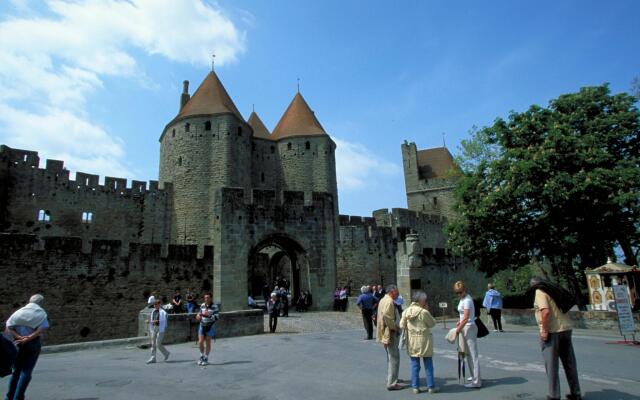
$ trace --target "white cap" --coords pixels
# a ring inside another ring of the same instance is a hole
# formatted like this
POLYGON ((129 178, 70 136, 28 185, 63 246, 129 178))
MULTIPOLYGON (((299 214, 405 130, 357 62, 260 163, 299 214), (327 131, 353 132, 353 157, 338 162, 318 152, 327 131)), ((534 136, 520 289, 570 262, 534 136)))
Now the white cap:
POLYGON ((148 300, 148 304, 154 304, 156 300, 155 297, 156 296, 151 295, 153 296, 150 296, 148 300))

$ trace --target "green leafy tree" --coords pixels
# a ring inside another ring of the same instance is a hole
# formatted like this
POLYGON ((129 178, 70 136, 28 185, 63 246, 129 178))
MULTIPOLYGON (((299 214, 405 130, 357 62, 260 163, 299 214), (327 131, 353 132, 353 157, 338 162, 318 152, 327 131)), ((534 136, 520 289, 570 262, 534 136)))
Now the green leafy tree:
POLYGON ((476 131, 470 140, 462 143, 462 163, 464 174, 455 192, 457 217, 448 225, 451 246, 477 263, 480 270, 491 274, 505 269, 522 267, 537 258, 552 266, 553 272, 564 279, 581 307, 581 286, 584 282, 580 275, 584 268, 602 265, 618 244, 623 249, 626 263, 636 264, 640 239, 638 223, 640 215, 640 115, 633 97, 627 94, 611 95, 607 85, 583 88, 577 93, 563 95, 553 101, 545 108, 535 105, 521 113, 512 112, 506 120, 498 118, 493 125, 476 131))

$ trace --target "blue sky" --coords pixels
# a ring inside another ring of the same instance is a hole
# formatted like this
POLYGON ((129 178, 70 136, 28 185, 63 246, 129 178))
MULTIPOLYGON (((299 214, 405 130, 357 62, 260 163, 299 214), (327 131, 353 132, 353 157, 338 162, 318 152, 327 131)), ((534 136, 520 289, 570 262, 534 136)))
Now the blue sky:
POLYGON ((640 75, 640 1, 443 2, 429 1, 238 1, 106 0, 82 2, 13 0, 0 2, 0 143, 39 151, 42 158, 64 159, 70 170, 147 180, 158 178, 159 136, 164 125, 176 115, 182 80, 189 79, 192 93, 211 67, 209 53, 216 52, 216 71, 246 119, 253 105, 269 129, 273 128, 296 92, 296 78, 301 79, 301 91, 321 122, 338 144, 338 176, 341 214, 368 215, 377 208, 406 207, 400 145, 405 140, 416 142, 419 148, 441 146, 445 132, 447 145, 453 153, 473 125, 484 126, 511 110, 520 111, 532 104, 546 105, 550 99, 585 86, 609 82, 613 92, 628 91, 633 78, 640 75))

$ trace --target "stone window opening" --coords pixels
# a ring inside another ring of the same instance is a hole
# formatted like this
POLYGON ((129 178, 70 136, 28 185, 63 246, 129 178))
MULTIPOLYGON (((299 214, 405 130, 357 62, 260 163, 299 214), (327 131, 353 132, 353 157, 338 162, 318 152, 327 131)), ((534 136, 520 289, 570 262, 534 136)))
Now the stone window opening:
POLYGON ((254 143, 252 143, 252 151, 255 151, 256 149, 256 144, 254 143))
POLYGON ((237 134, 238 136, 242 136, 242 127, 240 126, 238 126, 237 130, 237 134))
POLYGON ((433 200, 433 204, 434 206, 437 205, 437 197, 434 196, 432 200, 433 200))
POLYGON ((82 222, 86 224, 88 224, 92 223, 93 217, 93 213, 91 212, 83 212, 82 215, 82 222))
POLYGON ((185 126, 185 132, 190 132, 190 123, 186 123, 185 126))
POLYGON ((291 150, 292 148, 292 143, 289 142, 287 145, 287 150, 291 150))
POLYGON ((210 121, 206 121, 204 126, 204 130, 207 131, 211 131, 211 123, 210 121))
POLYGON ((49 222, 50 220, 50 211, 48 210, 39 210, 38 215, 38 221, 41 222, 49 222))
POLYGON ((175 137, 175 132, 176 134, 175 129, 176 128, 173 128, 172 131, 172 137, 175 137))
POLYGON ((27 162, 28 158, 28 155, 25 154, 23 157, 23 162, 27 162))
POLYGON ((182 166, 182 157, 178 157, 178 166, 182 166))
POLYGON ((275 153, 275 146, 271 145, 273 146, 270 146, 270 148, 271 154, 275 153))
POLYGON ((263 171, 261 174, 261 182, 265 182, 265 176, 263 171))
POLYGON ((305 149, 309 150, 311 147, 310 142, 308 141, 306 141, 305 145, 305 149))
POLYGON ((89 184, 89 178, 86 178, 85 181, 85 186, 88 186, 89 184))

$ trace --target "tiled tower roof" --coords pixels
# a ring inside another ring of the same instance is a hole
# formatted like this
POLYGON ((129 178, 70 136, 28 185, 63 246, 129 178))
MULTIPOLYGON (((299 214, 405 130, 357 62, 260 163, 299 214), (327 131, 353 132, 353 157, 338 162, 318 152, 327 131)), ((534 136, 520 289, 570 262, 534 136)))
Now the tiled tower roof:
POLYGON ((271 135, 269 131, 256 113, 257 112, 253 111, 250 116, 247 122, 253 129, 253 137, 267 139, 271 139, 271 135))
POLYGON ((200 85, 188 102, 184 105, 175 119, 198 115, 217 114, 230 113, 235 115, 239 120, 244 121, 244 119, 231 99, 223 85, 214 71, 211 71, 200 85))
POLYGON ((272 135, 272 139, 278 139, 295 136, 320 135, 327 135, 320 123, 300 93, 297 93, 275 128, 272 135))
POLYGON ((417 162, 420 175, 422 179, 440 179, 447 178, 451 173, 455 174, 460 172, 459 168, 456 164, 453 157, 447 148, 443 147, 434 148, 417 151, 417 162))

